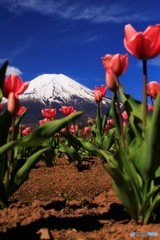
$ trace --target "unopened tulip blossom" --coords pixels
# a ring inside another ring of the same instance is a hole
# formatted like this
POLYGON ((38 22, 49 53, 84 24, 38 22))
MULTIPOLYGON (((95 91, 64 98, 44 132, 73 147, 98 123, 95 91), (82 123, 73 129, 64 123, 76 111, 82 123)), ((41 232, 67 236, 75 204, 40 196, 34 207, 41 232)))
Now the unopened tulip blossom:
POLYGON ((11 92, 10 94, 9 92, 8 99, 8 103, 7 107, 9 112, 10 112, 14 117, 19 109, 19 99, 15 96, 13 92, 11 92))
POLYGON ((106 73, 106 83, 109 90, 110 88, 110 90, 115 92, 118 88, 119 84, 119 82, 117 76, 115 74, 112 69, 108 69, 108 71, 106 73))
POLYGON ((133 55, 139 59, 143 60, 146 59, 153 58, 160 54, 160 24, 152 25, 153 26, 148 26, 144 32, 138 32, 133 28, 131 24, 127 24, 125 27, 124 32, 124 45, 127 50, 133 55))
POLYGON ((103 93, 101 91, 97 90, 95 90, 94 93, 94 98, 96 102, 101 102, 103 98, 103 93))

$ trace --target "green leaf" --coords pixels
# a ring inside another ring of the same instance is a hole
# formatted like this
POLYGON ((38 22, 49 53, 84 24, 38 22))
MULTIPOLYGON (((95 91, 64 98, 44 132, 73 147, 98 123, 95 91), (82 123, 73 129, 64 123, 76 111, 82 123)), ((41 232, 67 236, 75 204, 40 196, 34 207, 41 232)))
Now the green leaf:
POLYGON ((58 151, 59 149, 59 151, 64 153, 71 159, 70 163, 71 161, 74 162, 77 160, 79 162, 81 162, 81 158, 77 151, 75 150, 73 146, 69 146, 64 142, 65 143, 60 143, 58 151))
POLYGON ((154 177, 156 169, 160 166, 160 146, 159 142, 160 132, 160 94, 159 94, 155 102, 151 125, 148 127, 146 137, 145 143, 144 156, 141 160, 141 168, 144 175, 146 179, 154 177))
POLYGON ((26 179, 29 173, 33 167, 37 162, 42 154, 49 149, 48 147, 46 148, 44 148, 38 151, 29 157, 23 165, 17 172, 14 179, 14 183, 11 182, 10 188, 8 193, 9 195, 8 197, 12 195, 20 186, 26 179))
POLYGON ((123 205, 126 209, 129 214, 134 220, 137 224, 138 222, 138 215, 137 217, 138 209, 138 204, 133 187, 132 186, 129 179, 125 176, 124 175, 120 170, 116 168, 110 167, 106 165, 106 167, 105 165, 107 171, 111 176, 113 180, 114 187, 117 194, 123 205))
POLYGON ((116 129, 117 132, 120 137, 120 121, 119 116, 117 112, 116 103, 116 94, 114 94, 114 95, 111 102, 111 106, 110 115, 114 120, 115 125, 116 129))
MULTIPOLYGON (((129 122, 131 119, 130 120, 131 115, 133 117, 131 118, 139 122, 139 127, 141 122, 142 124, 142 118, 143 106, 142 102, 139 101, 133 98, 129 94, 125 94, 122 89, 118 90, 120 91, 120 95, 124 106, 129 118, 129 122)), ((147 118, 147 124, 149 125, 151 121, 151 117, 148 113, 147 118)), ((132 119, 131 123, 133 121, 132 119)))
POLYGON ((109 151, 109 150, 114 143, 114 137, 113 137, 115 133, 115 129, 113 128, 111 129, 110 129, 108 133, 105 135, 103 135, 102 140, 99 146, 100 149, 103 149, 109 151))

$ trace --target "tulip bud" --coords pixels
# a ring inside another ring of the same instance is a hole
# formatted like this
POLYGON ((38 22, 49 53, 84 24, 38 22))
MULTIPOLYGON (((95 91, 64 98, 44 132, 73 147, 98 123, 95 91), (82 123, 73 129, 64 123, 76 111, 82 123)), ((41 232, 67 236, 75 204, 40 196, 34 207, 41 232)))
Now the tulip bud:
POLYGON ((9 92, 8 101, 8 110, 12 115, 16 115, 17 112, 19 108, 19 100, 12 91, 10 94, 9 92))
POLYGON ((107 73, 106 74, 106 82, 108 89, 110 89, 112 91, 116 91, 118 88, 118 80, 115 74, 112 69, 108 69, 107 73))
POLYGON ((103 98, 103 93, 101 91, 97 90, 95 90, 94 93, 94 97, 96 102, 101 102, 103 98))

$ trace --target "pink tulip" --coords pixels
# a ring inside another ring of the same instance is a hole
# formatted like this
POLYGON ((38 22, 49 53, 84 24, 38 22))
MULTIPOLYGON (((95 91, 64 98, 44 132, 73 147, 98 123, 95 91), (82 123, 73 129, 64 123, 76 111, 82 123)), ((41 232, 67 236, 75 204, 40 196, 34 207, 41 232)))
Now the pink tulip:
POLYGON ((110 55, 111 54, 106 54, 105 56, 101 58, 105 69, 107 72, 110 68, 113 71, 116 76, 117 77, 121 76, 125 71, 128 65, 128 54, 123 54, 125 55, 120 54, 110 55))
POLYGON ((43 125, 45 123, 50 121, 51 120, 47 118, 43 118, 45 119, 39 120, 39 125, 43 125))
POLYGON ((88 135, 91 129, 89 128, 91 127, 84 127, 84 129, 83 133, 86 137, 88 135))
POLYGON ((94 93, 94 97, 96 102, 101 102, 103 98, 103 93, 101 91, 97 90, 95 90, 94 93))
POLYGON ((147 95, 155 99, 157 96, 159 92, 160 94, 160 83, 159 83, 155 81, 152 81, 148 83, 147 86, 147 95))
POLYGON ((117 77, 113 71, 112 69, 108 69, 107 73, 106 74, 106 82, 108 89, 110 89, 112 91, 116 91, 118 88, 119 83, 117 77))
POLYGON ((126 111, 124 111, 123 113, 122 111, 122 116, 124 120, 128 121, 129 119, 128 115, 126 111))
POLYGON ((160 52, 160 24, 157 24, 152 26, 148 26, 144 32, 138 32, 129 24, 128 23, 125 27, 124 31, 125 31, 124 41, 124 45, 127 50, 136 57, 143 60, 156 57, 160 52))
POLYGON ((29 84, 29 82, 27 82, 23 83, 22 79, 18 76, 14 74, 12 74, 10 75, 6 78, 4 82, 3 93, 5 98, 9 98, 8 97, 11 92, 15 94, 16 97, 21 94, 25 92, 24 91, 28 88, 29 84))

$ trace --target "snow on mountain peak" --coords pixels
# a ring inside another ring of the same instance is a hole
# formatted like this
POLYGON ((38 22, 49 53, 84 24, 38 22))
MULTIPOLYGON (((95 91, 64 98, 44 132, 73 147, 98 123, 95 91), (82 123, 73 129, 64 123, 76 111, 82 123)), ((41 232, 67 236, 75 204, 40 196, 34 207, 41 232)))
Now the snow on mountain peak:
POLYGON ((83 98, 84 100, 92 102, 94 101, 94 96, 93 91, 79 83, 72 79, 62 74, 43 74, 34 79, 30 81, 30 84, 28 88, 22 96, 22 98, 26 97, 31 99, 35 99, 36 98, 41 99, 42 103, 45 99, 47 99, 52 102, 53 101, 60 102, 58 101, 63 101, 63 102, 67 101, 71 99, 73 100, 73 97, 83 98))

